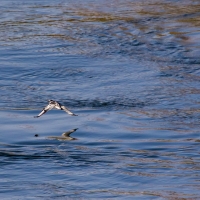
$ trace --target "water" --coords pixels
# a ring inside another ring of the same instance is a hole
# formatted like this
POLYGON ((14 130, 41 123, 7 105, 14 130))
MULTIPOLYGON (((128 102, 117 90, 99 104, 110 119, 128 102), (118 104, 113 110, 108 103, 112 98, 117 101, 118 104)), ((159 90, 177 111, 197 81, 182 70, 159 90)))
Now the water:
POLYGON ((199 171, 200 167, 199 152, 199 120, 200 116, 199 101, 200 93, 199 86, 200 64, 199 1, 144 1, 42 1, 33 0, 27 1, 17 1, 9 0, 0 3, 0 112, 0 172, 1 176, 0 185, 0 199, 98 199, 200 199, 199 171), (79 116, 73 118, 62 111, 53 110, 37 119, 32 117, 38 114, 47 103, 48 99, 58 100, 79 116), (48 139, 49 136, 58 136, 74 127, 79 129, 71 135, 77 140, 69 141, 63 141, 48 139))

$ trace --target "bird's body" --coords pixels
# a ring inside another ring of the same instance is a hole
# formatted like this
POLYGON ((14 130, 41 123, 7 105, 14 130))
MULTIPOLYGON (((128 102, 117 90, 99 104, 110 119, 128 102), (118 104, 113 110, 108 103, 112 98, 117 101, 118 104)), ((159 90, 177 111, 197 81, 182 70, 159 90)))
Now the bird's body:
POLYGON ((68 114, 73 116, 77 116, 77 115, 73 113, 64 106, 58 102, 53 100, 49 100, 49 104, 45 107, 44 106, 43 110, 36 116, 33 117, 37 118, 41 116, 47 112, 48 111, 54 108, 61 110, 63 110, 68 113, 68 114))

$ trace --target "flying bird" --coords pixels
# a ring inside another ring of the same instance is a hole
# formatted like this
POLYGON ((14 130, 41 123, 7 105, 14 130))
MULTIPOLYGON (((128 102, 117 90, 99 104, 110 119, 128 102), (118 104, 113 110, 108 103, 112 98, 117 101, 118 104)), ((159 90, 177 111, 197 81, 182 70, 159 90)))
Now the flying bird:
POLYGON ((49 104, 45 107, 43 109, 37 116, 34 116, 34 118, 37 118, 41 116, 47 112, 48 111, 54 108, 61 110, 63 110, 68 113, 68 114, 73 116, 77 116, 77 115, 73 113, 64 106, 58 102, 53 100, 48 100, 49 104))

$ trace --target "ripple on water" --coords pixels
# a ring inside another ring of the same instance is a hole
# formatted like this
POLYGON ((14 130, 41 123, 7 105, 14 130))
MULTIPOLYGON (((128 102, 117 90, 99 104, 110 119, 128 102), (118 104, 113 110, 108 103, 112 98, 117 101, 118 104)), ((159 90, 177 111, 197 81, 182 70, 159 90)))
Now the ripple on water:
POLYGON ((48 197, 50 198, 71 196, 77 198, 81 196, 85 198, 110 197, 123 198, 121 197, 131 198, 140 196, 147 199, 152 195, 152 198, 159 197, 165 198, 167 195, 169 198, 182 197, 195 198, 198 194, 196 187, 196 183, 192 180, 197 180, 199 167, 198 160, 198 132, 192 132, 190 129, 190 134, 180 129, 178 131, 179 125, 170 125, 174 122, 167 119, 162 120, 162 112, 155 115, 156 111, 147 113, 127 112, 120 113, 116 111, 106 111, 92 110, 80 111, 79 116, 86 114, 85 117, 80 117, 78 122, 74 122, 72 117, 67 118, 68 124, 66 127, 66 115, 59 115, 55 110, 34 123, 32 119, 33 111, 16 111, 4 112, 5 121, 9 120, 13 122, 16 137, 15 138, 12 129, 8 130, 5 124, 1 124, 2 129, 8 132, 1 134, 0 156, 2 160, 2 182, 4 186, 1 190, 3 195, 7 196, 15 194, 20 196, 23 190, 26 195, 28 190, 36 198, 36 193, 43 197, 48 197), (68 141, 48 140, 47 137, 51 135, 59 135, 70 126, 76 126, 80 127, 73 135, 78 140, 68 141), (46 125, 50 120, 54 120, 55 124, 46 129, 46 125), (23 124, 32 124, 32 128, 23 124), (38 133, 39 137, 34 137, 35 133, 38 133), (11 190, 7 191, 9 183, 11 190), (196 138, 196 140, 191 140, 191 137, 196 138), (48 187, 53 189, 47 191, 48 187), (12 181, 15 176, 15 182, 12 181), (32 188, 34 188, 34 194, 32 188))
POLYGON ((111 1, 67 1, 6 1, 2 0, 0 10, 0 38, 1 69, 0 78, 0 125, 1 129, 0 140, 1 177, 0 190, 2 199, 59 199, 72 198, 85 199, 92 198, 139 199, 178 199, 183 198, 199 200, 199 93, 199 1, 185 1, 180 2, 168 1, 111 1), (55 99, 67 106, 79 115, 76 119, 65 114, 54 109, 38 119, 33 118, 47 103, 47 99, 55 99), (59 136, 63 133, 74 128, 79 128, 73 135, 77 140, 69 141, 49 140, 47 136, 59 136))

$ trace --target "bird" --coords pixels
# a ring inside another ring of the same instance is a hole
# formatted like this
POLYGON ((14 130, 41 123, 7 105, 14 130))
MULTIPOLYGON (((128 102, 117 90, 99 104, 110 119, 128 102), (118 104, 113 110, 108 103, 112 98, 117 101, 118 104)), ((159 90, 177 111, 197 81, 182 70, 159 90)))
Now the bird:
POLYGON ((77 115, 73 113, 64 106, 58 102, 53 100, 48 100, 49 104, 45 107, 43 109, 37 116, 34 116, 34 118, 37 118, 41 116, 47 112, 48 111, 54 108, 61 110, 63 110, 69 114, 69 115, 73 116, 77 116, 77 115))
POLYGON ((63 133, 61 136, 49 136, 48 139, 52 139, 63 140, 76 140, 76 138, 71 137, 70 134, 76 131, 78 128, 74 128, 76 129, 73 129, 63 133))

